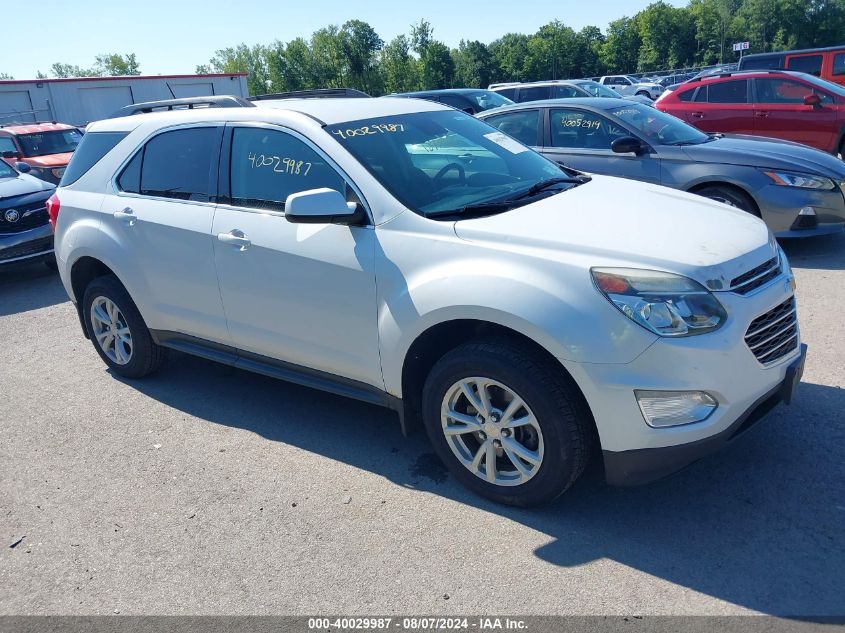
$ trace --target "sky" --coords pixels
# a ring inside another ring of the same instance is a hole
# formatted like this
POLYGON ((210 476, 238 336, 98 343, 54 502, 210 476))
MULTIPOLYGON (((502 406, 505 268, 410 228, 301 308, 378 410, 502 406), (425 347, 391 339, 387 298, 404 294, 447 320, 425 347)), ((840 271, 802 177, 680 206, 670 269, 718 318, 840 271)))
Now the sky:
MULTIPOLYGON (((54 61, 90 67, 96 55, 103 53, 136 53, 143 74, 174 74, 193 73, 197 65, 206 62, 217 50, 242 43, 267 45, 275 40, 287 41, 300 36, 308 38, 315 30, 331 24, 341 24, 350 19, 367 21, 385 41, 409 30, 421 17, 432 23, 435 37, 453 48, 462 39, 479 40, 488 43, 507 32, 533 33, 542 25, 556 19, 577 30, 587 25, 595 25, 605 30, 609 22, 620 17, 634 14, 649 4, 649 0, 486 0, 364 1, 346 0, 235 0, 144 0, 130 3, 119 0, 40 0, 36 23, 44 37, 35 37, 32 28, 15 28, 15 21, 24 14, 13 11, 10 28, 4 30, 4 54, 0 60, 0 73, 7 73, 18 79, 34 78, 38 70, 47 73, 54 61)), ((686 6, 686 0, 669 0, 675 6, 686 6)))

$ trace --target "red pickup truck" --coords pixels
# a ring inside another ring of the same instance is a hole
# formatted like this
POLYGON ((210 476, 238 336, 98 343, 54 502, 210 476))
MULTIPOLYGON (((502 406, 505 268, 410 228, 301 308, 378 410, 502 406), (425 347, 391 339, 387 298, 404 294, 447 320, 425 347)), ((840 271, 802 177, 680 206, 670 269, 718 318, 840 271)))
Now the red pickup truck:
POLYGON ((12 166, 19 161, 28 164, 31 168, 30 174, 48 182, 58 183, 73 153, 82 137, 82 133, 75 126, 59 123, 31 123, 0 126, 0 157, 12 166))

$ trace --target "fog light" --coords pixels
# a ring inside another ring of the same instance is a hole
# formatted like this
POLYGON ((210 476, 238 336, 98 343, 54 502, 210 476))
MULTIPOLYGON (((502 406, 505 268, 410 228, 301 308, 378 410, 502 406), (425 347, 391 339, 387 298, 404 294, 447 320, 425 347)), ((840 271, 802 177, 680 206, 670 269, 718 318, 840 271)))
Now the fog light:
POLYGON ((809 207, 805 207, 801 208, 798 214, 800 216, 815 216, 816 214, 815 209, 812 207, 807 206, 809 207))
POLYGON ((634 392, 644 419, 649 426, 656 428, 662 428, 690 424, 706 420, 718 407, 718 403, 709 393, 698 391, 655 391, 635 390, 634 392))

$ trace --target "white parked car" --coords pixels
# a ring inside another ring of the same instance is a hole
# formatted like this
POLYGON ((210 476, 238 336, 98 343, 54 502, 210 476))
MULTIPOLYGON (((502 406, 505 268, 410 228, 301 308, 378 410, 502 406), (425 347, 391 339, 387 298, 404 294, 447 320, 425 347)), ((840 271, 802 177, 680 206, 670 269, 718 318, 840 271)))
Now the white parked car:
POLYGON ((601 450, 608 481, 617 484, 646 482, 677 470, 731 440, 777 402, 790 399, 803 367, 791 270, 762 220, 690 194, 627 180, 569 173, 492 127, 464 113, 433 102, 401 98, 262 101, 260 107, 204 108, 115 118, 91 124, 49 206, 61 277, 97 353, 114 373, 137 379, 157 369, 167 347, 395 409, 408 432, 420 418, 434 447, 457 479, 478 493, 505 504, 530 505, 554 499, 578 478, 595 448, 601 450))
POLYGON ((632 95, 639 95, 648 97, 652 100, 656 100, 662 93, 666 89, 661 84, 649 81, 639 80, 627 75, 613 75, 609 76, 604 76, 599 79, 599 83, 607 86, 616 92, 623 96, 632 95))

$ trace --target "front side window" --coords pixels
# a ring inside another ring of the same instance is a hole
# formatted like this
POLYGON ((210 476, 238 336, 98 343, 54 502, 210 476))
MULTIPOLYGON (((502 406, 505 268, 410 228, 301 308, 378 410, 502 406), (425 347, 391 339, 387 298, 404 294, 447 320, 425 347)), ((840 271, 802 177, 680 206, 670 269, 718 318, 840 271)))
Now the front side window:
POLYGON ((554 98, 573 98, 581 96, 585 96, 575 87, 570 85, 561 85, 555 87, 554 92, 554 98))
POLYGON ((17 172, 13 169, 4 161, 0 160, 0 178, 8 178, 17 176, 17 172))
POLYGON ((457 109, 462 110, 472 107, 471 104, 462 97, 458 95, 445 94, 438 97, 440 102, 457 109))
POLYGON ((509 105, 513 105, 513 101, 505 96, 501 93, 490 91, 474 92, 467 95, 469 99, 475 103, 478 110, 481 111, 509 105))
POLYGON ((528 146, 536 146, 538 142, 538 137, 540 118, 540 110, 522 110, 488 118, 487 117, 486 122, 513 138, 528 146))
POLYGON ((593 112, 561 109, 551 111, 550 118, 551 142, 554 147, 589 149, 609 149, 613 139, 609 133, 609 121, 603 117, 593 112))
POLYGON ((514 100, 516 93, 516 88, 506 88, 500 89, 495 91, 495 93, 500 95, 505 98, 509 100, 514 100))
POLYGON ((206 202, 210 200, 212 162, 216 143, 219 147, 219 129, 212 127, 197 127, 164 132, 152 138, 133 158, 118 177, 118 184, 121 190, 143 195, 193 201, 206 202))
POLYGON ((18 142, 20 143, 23 155, 27 157, 33 157, 73 152, 81 140, 83 135, 75 129, 52 131, 18 135, 18 142))
POLYGON ((453 211, 457 213, 468 206, 500 202, 525 193, 537 183, 563 175, 559 167, 501 131, 464 113, 451 110, 405 114, 346 122, 326 126, 326 132, 346 149, 397 199, 410 209, 424 215, 453 211))
MULTIPOLYGON (((741 104, 748 103, 748 80, 732 80, 712 83, 707 86, 707 103, 734 104, 741 104)), ((697 97, 696 101, 700 100, 697 97)))
POLYGON ((756 82, 757 95, 756 102, 763 104, 803 104, 805 97, 811 94, 817 94, 824 102, 828 103, 832 101, 830 95, 820 91, 809 85, 791 79, 773 78, 758 78, 756 82))
POLYGON ((787 64, 788 69, 806 73, 819 77, 821 74, 823 55, 806 55, 804 56, 792 57, 788 59, 787 64))
POLYGON ((283 211, 286 199, 291 194, 324 187, 345 193, 345 181, 325 159, 307 144, 290 134, 278 130, 251 128, 234 128, 231 144, 230 174, 231 204, 236 206, 283 211))

